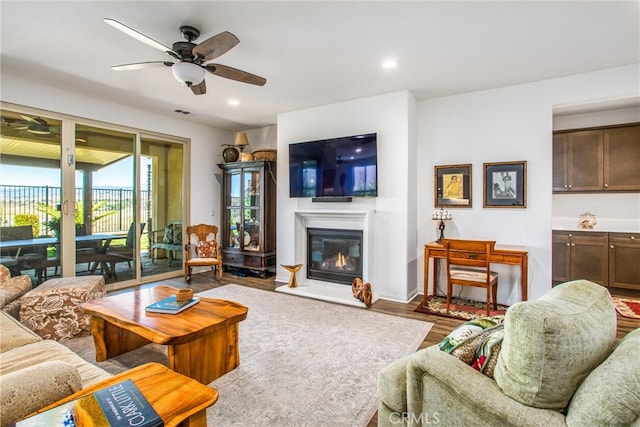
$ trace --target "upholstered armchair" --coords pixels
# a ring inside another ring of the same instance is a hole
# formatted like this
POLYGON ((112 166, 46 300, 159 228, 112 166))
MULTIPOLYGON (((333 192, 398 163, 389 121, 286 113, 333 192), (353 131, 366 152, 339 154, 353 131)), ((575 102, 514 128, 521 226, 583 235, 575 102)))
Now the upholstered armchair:
POLYGON ((379 399, 378 426, 497 426, 557 426, 614 425, 619 426, 640 425, 640 357, 640 329, 632 330, 616 347, 616 311, 606 288, 585 280, 578 280, 560 284, 535 301, 517 303, 507 310, 503 325, 486 330, 448 338, 439 345, 429 347, 392 363, 380 372, 378 378, 379 399), (473 343, 478 347, 471 347, 472 359, 482 353, 479 337, 490 338, 491 331, 500 329, 503 341, 487 357, 496 359, 491 375, 473 368, 461 353, 456 355, 455 349, 473 343))

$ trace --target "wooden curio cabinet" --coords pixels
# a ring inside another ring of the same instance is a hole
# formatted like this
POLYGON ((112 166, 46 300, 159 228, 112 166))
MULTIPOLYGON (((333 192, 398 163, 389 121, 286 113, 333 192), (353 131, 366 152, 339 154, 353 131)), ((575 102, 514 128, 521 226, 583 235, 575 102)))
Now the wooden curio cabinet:
POLYGON ((223 266, 228 267, 236 267, 248 269, 263 273, 270 269, 275 267, 276 249, 276 162, 262 161, 250 161, 218 164, 223 171, 223 186, 222 197, 223 219, 221 229, 221 241, 223 249, 223 266))

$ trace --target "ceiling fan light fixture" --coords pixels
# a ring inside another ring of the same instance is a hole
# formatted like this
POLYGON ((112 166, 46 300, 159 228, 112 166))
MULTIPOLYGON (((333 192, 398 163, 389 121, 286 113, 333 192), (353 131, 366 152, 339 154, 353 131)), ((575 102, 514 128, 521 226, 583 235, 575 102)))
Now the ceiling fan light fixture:
POLYGON ((205 76, 205 70, 201 67, 195 64, 187 62, 180 62, 174 64, 171 68, 173 74, 177 81, 184 85, 189 87, 193 85, 198 85, 204 80, 205 76))

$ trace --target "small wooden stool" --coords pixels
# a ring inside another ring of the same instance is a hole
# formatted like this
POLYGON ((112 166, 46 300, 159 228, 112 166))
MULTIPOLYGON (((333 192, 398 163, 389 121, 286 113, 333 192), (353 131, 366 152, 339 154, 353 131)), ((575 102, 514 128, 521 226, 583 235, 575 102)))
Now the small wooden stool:
POLYGON ((281 266, 290 272, 290 278, 288 283, 288 287, 293 288, 297 287, 297 282, 296 275, 297 271, 299 271, 302 266, 302 264, 290 265, 285 265, 281 264, 281 266))

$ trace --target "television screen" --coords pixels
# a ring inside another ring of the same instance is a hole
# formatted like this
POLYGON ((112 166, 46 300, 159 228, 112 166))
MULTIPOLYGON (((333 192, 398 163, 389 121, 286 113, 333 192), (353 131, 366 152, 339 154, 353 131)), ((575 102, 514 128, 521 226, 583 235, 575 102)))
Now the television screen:
POLYGON ((366 134, 314 141, 289 144, 290 197, 377 197, 377 133, 366 134))

